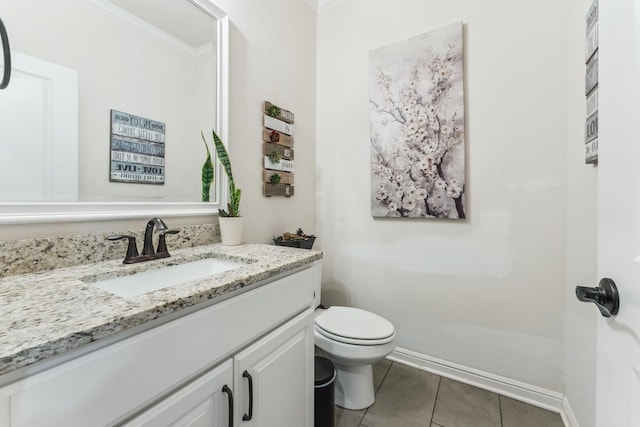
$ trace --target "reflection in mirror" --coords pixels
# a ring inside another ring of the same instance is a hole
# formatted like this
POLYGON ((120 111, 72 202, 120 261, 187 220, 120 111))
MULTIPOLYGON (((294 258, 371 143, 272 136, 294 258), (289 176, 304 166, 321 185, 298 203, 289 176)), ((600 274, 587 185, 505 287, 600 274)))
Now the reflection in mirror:
MULTIPOLYGON (((0 93, 0 202, 51 202, 68 201, 91 202, 199 202, 201 197, 201 167, 207 154, 199 133, 224 125, 215 121, 220 114, 217 84, 220 12, 206 0, 5 0, 0 13, 9 33, 14 63, 12 81, 8 89, 0 93), (110 182, 111 147, 111 109, 165 123, 164 164, 164 185, 110 182)), ((219 186, 212 189, 211 200, 217 200, 219 186)))

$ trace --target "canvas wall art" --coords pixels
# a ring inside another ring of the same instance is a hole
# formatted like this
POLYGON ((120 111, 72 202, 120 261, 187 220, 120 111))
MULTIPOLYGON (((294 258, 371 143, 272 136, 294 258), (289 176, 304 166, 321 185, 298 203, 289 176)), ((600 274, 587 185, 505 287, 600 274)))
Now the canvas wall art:
POLYGON ((465 219, 465 158, 462 23, 456 24, 371 51, 369 60, 370 82, 371 205, 373 217, 446 218, 465 219))

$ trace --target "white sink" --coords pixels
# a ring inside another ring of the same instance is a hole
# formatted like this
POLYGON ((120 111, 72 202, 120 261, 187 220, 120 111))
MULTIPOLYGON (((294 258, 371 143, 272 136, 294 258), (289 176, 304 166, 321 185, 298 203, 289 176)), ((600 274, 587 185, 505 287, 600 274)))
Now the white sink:
POLYGON ((247 264, 229 260, 213 258, 209 258, 177 265, 154 269, 126 276, 112 278, 91 283, 94 286, 106 291, 122 297, 131 297, 157 290, 191 281, 200 279, 238 268, 247 264))

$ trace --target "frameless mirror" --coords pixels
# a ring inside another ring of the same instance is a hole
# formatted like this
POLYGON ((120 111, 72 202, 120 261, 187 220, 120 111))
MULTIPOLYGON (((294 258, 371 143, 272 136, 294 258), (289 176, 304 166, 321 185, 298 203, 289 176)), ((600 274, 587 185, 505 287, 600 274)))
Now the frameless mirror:
POLYGON ((119 212, 174 209, 187 213, 213 212, 221 196, 220 184, 212 186, 210 204, 201 204, 201 168, 207 153, 200 132, 210 137, 212 127, 225 137, 226 91, 225 69, 227 17, 208 0, 6 0, 1 11, 11 44, 13 69, 11 84, 0 96, 0 222, 12 222, 35 215, 41 218, 49 212, 109 212, 116 218, 119 212))

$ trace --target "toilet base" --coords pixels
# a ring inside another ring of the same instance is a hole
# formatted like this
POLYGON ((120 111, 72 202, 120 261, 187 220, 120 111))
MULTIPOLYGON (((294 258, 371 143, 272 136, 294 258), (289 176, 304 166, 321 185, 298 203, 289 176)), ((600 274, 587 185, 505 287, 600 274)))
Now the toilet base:
POLYGON ((348 366, 335 363, 337 374, 335 382, 335 404, 341 407, 352 410, 358 410, 367 408, 375 402, 375 396, 373 384, 372 364, 352 366, 348 366))

